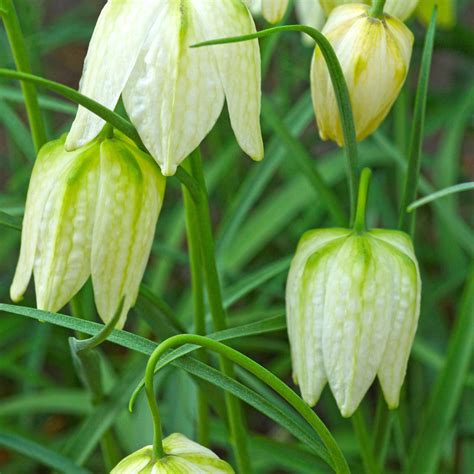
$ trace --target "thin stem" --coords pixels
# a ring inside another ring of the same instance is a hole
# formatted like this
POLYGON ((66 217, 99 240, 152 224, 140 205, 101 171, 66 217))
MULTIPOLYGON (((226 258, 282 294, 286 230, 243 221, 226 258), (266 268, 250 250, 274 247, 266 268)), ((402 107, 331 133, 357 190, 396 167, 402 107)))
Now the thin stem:
MULTIPOLYGON (((200 196, 194 207, 196 212, 202 256, 203 270, 205 275, 209 305, 215 331, 220 331, 227 328, 226 319, 222 296, 222 292, 215 257, 215 248, 207 193, 200 152, 196 150, 189 157, 192 175, 200 187, 200 196)), ((250 474, 252 471, 247 448, 247 436, 239 401, 233 396, 226 392, 225 397, 229 426, 239 472, 250 474)), ((232 365, 226 358, 220 358, 220 365, 222 372, 229 377, 234 377, 234 370, 232 365)))
POLYGON ((181 346, 185 344, 191 344, 202 347, 217 353, 228 360, 240 366, 251 373, 271 388, 290 404, 308 423, 315 431, 321 439, 328 451, 334 463, 334 468, 337 473, 349 473, 350 471, 346 461, 338 445, 325 425, 312 409, 288 386, 271 372, 250 358, 239 352, 217 341, 201 336, 184 334, 172 337, 162 342, 155 350, 148 361, 147 368, 147 372, 153 373, 156 366, 161 357, 170 349, 181 346))
POLYGON ((158 405, 155 398, 154 385, 153 381, 154 379, 154 367, 149 362, 146 367, 145 378, 145 389, 148 402, 152 416, 154 428, 153 451, 153 456, 155 460, 163 458, 165 454, 163 446, 163 434, 160 414, 158 405))
POLYGON ((383 471, 392 428, 393 416, 392 412, 388 409, 381 389, 379 389, 376 412, 376 417, 373 440, 373 452, 376 453, 378 463, 382 470, 383 471))
POLYGON ((373 0, 372 3, 372 7, 369 12, 369 15, 376 18, 383 18, 384 13, 384 9, 386 1, 387 0, 373 0))
POLYGON ((136 130, 131 123, 118 114, 97 102, 81 94, 74 89, 59 83, 45 79, 41 77, 32 74, 0 68, 0 77, 11 79, 16 79, 28 83, 32 83, 57 93, 73 102, 86 108, 110 124, 115 128, 123 133, 133 141, 141 148, 146 150, 136 130))
MULTIPOLYGON (((0 15, 3 20, 15 63, 18 71, 26 73, 31 73, 31 67, 25 42, 13 0, 3 0, 0 9, 0 15)), ((37 153, 42 146, 46 141, 46 131, 38 100, 36 88, 32 85, 22 83, 22 89, 33 141, 37 153)))
POLYGON ((422 148, 424 136, 424 129, 428 88, 432 57, 436 28, 436 23, 437 11, 435 6, 427 33, 424 47, 420 74, 415 103, 415 110, 413 120, 407 171, 400 212, 399 228, 408 233, 413 234, 416 215, 415 212, 409 213, 407 211, 408 206, 416 200, 420 175, 422 156, 422 148))
MULTIPOLYGON (((199 335, 206 335, 206 326, 205 322, 206 312, 204 300, 204 283, 202 267, 201 243, 199 233, 199 226, 195 210, 194 201, 188 188, 184 184, 182 188, 186 217, 186 226, 191 276, 191 283, 193 302, 194 326, 194 332, 199 335)), ((199 386, 197 397, 198 427, 198 442, 205 446, 209 444, 209 413, 207 401, 207 394, 199 386)), ((202 362, 207 362, 207 358, 204 352, 201 351, 197 357, 202 362)), ((183 167, 187 172, 192 170, 188 159, 183 163, 183 167)))
POLYGON ((355 211, 357 188, 359 177, 358 152, 354 121, 349 93, 346 81, 340 64, 336 54, 333 48, 327 39, 322 33, 315 29, 304 25, 285 25, 267 29, 253 34, 228 38, 222 38, 193 45, 190 47, 198 47, 239 42, 265 37, 279 32, 292 31, 302 32, 311 36, 320 48, 328 68, 338 105, 344 137, 344 145, 347 162, 347 168, 350 198, 351 218, 351 222, 353 222, 355 211))
POLYGON ((380 470, 376 460, 372 448, 372 444, 367 429, 363 415, 360 409, 358 409, 351 418, 356 436, 358 440, 365 471, 368 474, 378 474, 380 470))
POLYGON ((370 182, 372 174, 371 170, 365 167, 361 174, 358 193, 358 197, 356 213, 354 225, 354 230, 358 233, 362 233, 367 230, 366 219, 366 211, 368 196, 370 182))

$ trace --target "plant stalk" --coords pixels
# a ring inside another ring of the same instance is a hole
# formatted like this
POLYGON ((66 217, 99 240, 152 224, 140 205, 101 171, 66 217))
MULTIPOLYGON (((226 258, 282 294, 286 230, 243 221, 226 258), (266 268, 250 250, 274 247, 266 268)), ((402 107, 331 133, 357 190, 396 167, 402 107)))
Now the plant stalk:
POLYGON ((373 0, 372 3, 372 7, 369 12, 370 16, 377 18, 383 18, 384 13, 384 9, 386 1, 387 0, 373 0))
MULTIPOLYGON (((24 37, 13 0, 3 0, 0 3, 0 15, 3 21, 14 60, 18 71, 25 73, 31 73, 31 66, 24 37)), ((22 82, 22 89, 30 127, 33 141, 36 152, 46 143, 46 132, 44 123, 40 108, 36 89, 33 84, 22 82)))
MULTIPOLYGON (((215 250, 211 219, 209 209, 209 204, 200 152, 197 148, 189 157, 192 175, 199 185, 200 189, 200 195, 198 201, 194 203, 194 210, 198 226, 202 257, 203 269, 206 282, 209 305, 215 331, 220 331, 227 328, 225 310, 224 310, 221 287, 215 257, 215 250)), ((229 427, 237 465, 239 472, 248 474, 252 473, 247 444, 247 436, 239 401, 233 396, 226 392, 225 397, 229 427)), ((221 370, 226 376, 234 377, 234 367, 227 359, 220 357, 220 364, 221 370)))

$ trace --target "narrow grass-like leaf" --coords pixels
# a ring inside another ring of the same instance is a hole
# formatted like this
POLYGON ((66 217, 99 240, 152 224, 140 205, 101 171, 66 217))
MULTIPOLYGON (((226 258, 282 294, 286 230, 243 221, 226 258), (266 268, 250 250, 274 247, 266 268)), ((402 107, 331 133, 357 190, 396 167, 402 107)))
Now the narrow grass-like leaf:
POLYGON ((418 84, 409 150, 408 166, 401 206, 399 228, 411 234, 414 230, 415 217, 415 213, 407 213, 407 208, 416 198, 418 190, 418 185, 421 167, 422 149, 424 134, 424 129, 429 81, 435 36, 437 12, 435 7, 426 35, 422 58, 418 84))
POLYGON ((468 372, 474 347, 474 267, 469 276, 456 322, 451 335, 443 369, 437 379, 424 415, 422 425, 412 446, 408 472, 413 473, 427 473, 436 472, 441 457, 443 453, 443 444, 449 433, 461 399, 465 379, 468 372))
POLYGON ((21 218, 16 216, 12 216, 4 212, 0 211, 0 226, 7 227, 16 230, 21 231, 22 226, 22 222, 21 218))
POLYGON ((431 194, 414 202, 407 208, 408 212, 411 212, 418 208, 435 201, 439 199, 453 194, 465 191, 474 190, 474 182, 467 183, 463 183, 455 185, 449 187, 431 194))
MULTIPOLYGON (((209 382, 218 387, 229 392, 263 413, 286 429, 298 439, 307 445, 319 456, 331 465, 329 455, 311 429, 296 413, 290 418, 258 394, 232 379, 223 375, 219 371, 188 357, 173 361, 173 365, 209 382)), ((91 335, 99 333, 103 325, 65 315, 47 312, 25 307, 4 304, 0 304, 0 310, 13 314, 29 317, 36 320, 46 322, 91 335)), ((121 346, 146 355, 151 355, 157 344, 142 337, 125 331, 114 330, 108 340, 121 346)), ((88 434, 93 431, 88 427, 88 434)), ((97 425, 93 428, 97 430, 97 425)))
POLYGON ((0 431, 0 445, 9 450, 11 450, 36 461, 45 466, 58 471, 70 474, 86 474, 91 472, 82 468, 69 459, 50 449, 12 433, 0 431))

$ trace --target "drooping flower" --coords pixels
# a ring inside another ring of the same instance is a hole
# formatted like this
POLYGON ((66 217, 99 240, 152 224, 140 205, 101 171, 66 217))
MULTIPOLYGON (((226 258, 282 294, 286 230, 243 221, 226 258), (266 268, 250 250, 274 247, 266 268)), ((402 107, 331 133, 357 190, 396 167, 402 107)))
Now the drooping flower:
MULTIPOLYGON (((232 126, 240 146, 253 160, 263 159, 263 146, 260 128, 260 105, 261 87, 259 45, 257 41, 200 48, 189 48, 193 44, 221 37, 255 33, 255 25, 247 8, 241 0, 162 0, 134 1, 109 0, 100 15, 89 47, 80 88, 80 92, 113 110, 122 94, 125 107, 143 142, 160 166, 164 175, 174 174, 178 165, 197 147, 214 125, 220 114, 226 98, 232 126)), ((67 150, 73 150, 88 143, 96 137, 104 125, 103 120, 80 106, 66 143, 67 150)))
POLYGON ((183 473, 192 474, 201 474, 205 473, 222 474, 233 474, 234 471, 230 465, 221 459, 214 453, 210 450, 188 439, 182 434, 174 433, 163 440, 163 446, 166 456, 159 459, 153 459, 153 446, 148 446, 139 450, 122 460, 111 472, 111 474, 179 474, 183 473))
POLYGON ((56 312, 69 302, 91 275, 97 309, 104 322, 110 322, 124 298, 123 309, 117 327, 123 327, 129 310, 135 302, 149 256, 155 230, 165 191, 165 179, 152 159, 127 139, 119 136, 115 138, 99 137, 87 145, 72 152, 64 151, 65 137, 45 145, 41 150, 35 164, 29 187, 24 217, 20 257, 10 292, 12 300, 16 302, 22 299, 32 275, 34 276, 38 309, 56 312))
POLYGON ((291 347, 294 380, 300 387, 303 398, 311 405, 316 404, 324 387, 328 381, 343 417, 351 416, 377 375, 389 408, 396 408, 418 322, 421 288, 418 266, 411 240, 407 234, 398 231, 376 230, 360 233, 347 229, 321 229, 307 232, 302 238, 291 266, 286 289, 288 328, 291 347))
MULTIPOLYGON (((370 7, 362 4, 342 6, 332 11, 324 28, 323 32, 332 45, 339 59, 348 87, 353 109, 357 140, 362 140, 376 130, 389 112, 405 81, 409 68, 414 38, 410 30, 399 20, 393 17, 386 16, 382 19, 371 17, 369 13, 370 7)), ((316 48, 312 66, 311 78, 313 102, 321 138, 325 140, 330 139, 343 146, 343 136, 337 102, 327 66, 320 49, 316 48)))

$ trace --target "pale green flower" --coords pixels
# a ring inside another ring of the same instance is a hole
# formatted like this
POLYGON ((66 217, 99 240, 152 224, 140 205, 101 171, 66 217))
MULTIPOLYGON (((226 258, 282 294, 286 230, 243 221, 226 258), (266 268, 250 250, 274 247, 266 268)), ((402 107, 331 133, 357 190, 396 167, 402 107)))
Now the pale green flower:
POLYGON ((230 465, 221 459, 214 453, 210 450, 188 439, 182 434, 174 433, 163 440, 163 446, 166 456, 160 459, 153 460, 153 446, 148 446, 143 448, 130 455, 121 461, 111 472, 111 474, 221 474, 233 474, 234 471, 230 465))
MULTIPOLYGON (((407 76, 412 52, 414 38, 412 32, 398 19, 388 16, 382 19, 373 18, 369 14, 370 6, 358 4, 341 6, 333 11, 324 27, 323 32, 333 47, 340 62, 349 90, 353 111, 357 140, 362 140, 375 131, 386 117, 398 96, 407 76)), ((320 49, 317 48, 313 59, 311 79, 313 102, 321 138, 325 140, 330 139, 342 146, 344 141, 338 106, 327 66, 320 49)))
POLYGON ((91 275, 97 309, 104 322, 111 320, 125 297, 123 311, 117 326, 123 327, 129 309, 135 302, 151 249, 156 224, 164 197, 165 181, 154 161, 126 139, 100 137, 74 152, 66 152, 64 148, 65 137, 43 146, 35 163, 29 187, 24 217, 20 257, 10 292, 12 300, 17 302, 22 299, 32 275, 34 277, 38 309, 56 312, 69 302, 91 275))
POLYGON ((323 229, 307 232, 301 240, 291 266, 286 291, 288 329, 291 347, 294 380, 300 387, 303 398, 311 405, 315 405, 328 381, 343 417, 352 416, 377 375, 389 408, 398 407, 400 390, 404 380, 409 356, 416 331, 420 308, 421 282, 417 262, 410 237, 399 231, 377 230, 361 233, 346 229, 323 229))
MULTIPOLYGON (((89 47, 80 88, 81 93, 114 110, 121 94, 127 111, 145 145, 160 166, 164 175, 174 174, 178 165, 198 146, 215 124, 226 100, 233 129, 241 148, 255 160, 263 159, 263 145, 260 128, 261 77, 259 48, 257 40, 247 42, 192 49, 191 45, 206 40, 255 33, 255 25, 248 9, 241 0, 109 0, 100 15, 89 47)), ((97 136, 104 124, 103 120, 81 106, 65 145, 70 150, 85 145, 97 136)))

